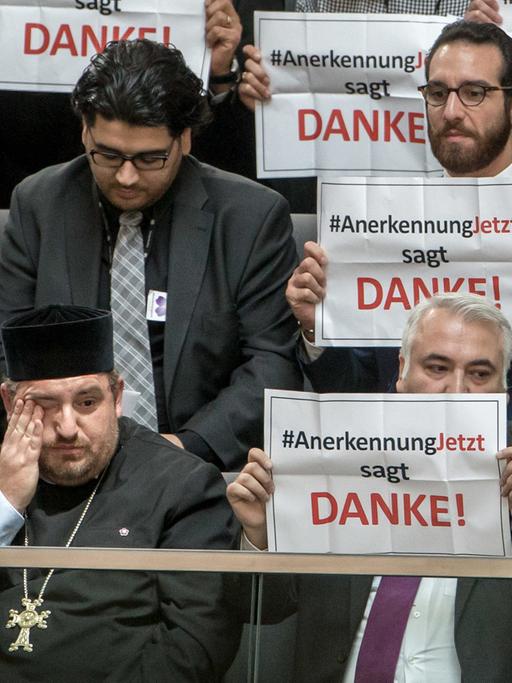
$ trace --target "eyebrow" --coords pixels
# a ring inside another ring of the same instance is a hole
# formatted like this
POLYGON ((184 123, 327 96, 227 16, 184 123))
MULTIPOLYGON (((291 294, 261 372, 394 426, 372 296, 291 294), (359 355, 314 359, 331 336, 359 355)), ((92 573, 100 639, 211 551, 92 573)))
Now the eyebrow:
MULTIPOLYGON (((24 397, 26 400, 30 399, 36 401, 54 401, 59 400, 57 396, 50 394, 46 394, 43 392, 38 392, 37 390, 32 392, 28 392, 24 397)), ((94 394, 98 395, 101 394, 101 389, 95 385, 91 385, 84 388, 78 391, 73 397, 80 397, 84 395, 89 395, 94 394)))
MULTIPOLYGON (((470 79, 462 81, 458 87, 465 85, 480 85, 485 87, 487 86, 494 87, 491 83, 484 79, 470 79)), ((438 79, 429 79, 428 85, 441 85, 445 87, 448 87, 446 83, 442 80, 438 79)))
POLYGON ((488 367, 493 370, 497 370, 495 366, 490 360, 486 358, 481 358, 483 359, 476 359, 468 363, 468 366, 477 366, 475 365, 488 367))
MULTIPOLYGON (((108 146, 100 142, 96 142, 94 149, 98 151, 102 151, 112 153, 118 155, 129 154, 108 146)), ((157 155, 162 155, 167 154, 167 149, 159 149, 143 150, 127 156, 134 156, 157 155)))
POLYGON ((431 353, 426 356, 422 358, 422 362, 428 362, 426 361, 436 360, 444 362, 449 362, 450 360, 449 358, 440 354, 431 353))
MULTIPOLYGON (((475 366, 483 366, 488 367, 493 370, 496 370, 496 366, 487 358, 478 358, 470 361, 467 365, 468 367, 475 366)), ((422 360, 423 363, 431 361, 438 361, 447 363, 451 363, 452 359, 441 354, 432 353, 424 357, 422 360)))

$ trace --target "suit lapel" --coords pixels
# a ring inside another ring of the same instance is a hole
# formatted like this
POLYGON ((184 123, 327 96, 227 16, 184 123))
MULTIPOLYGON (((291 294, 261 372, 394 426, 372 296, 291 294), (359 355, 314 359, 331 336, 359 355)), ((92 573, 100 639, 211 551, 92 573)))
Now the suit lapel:
POLYGON ((103 221, 99 207, 98 195, 96 186, 89 173, 83 181, 87 191, 80 193, 79 197, 74 199, 71 215, 72 219, 64 230, 66 259, 70 286, 70 303, 76 305, 96 307, 98 303, 98 293, 100 274, 100 268, 103 239, 103 221))
POLYGON ((202 209, 208 198, 198 170, 191 160, 185 158, 175 183, 173 198, 172 220, 169 255, 168 282, 168 294, 164 348, 164 377, 166 396, 169 397, 181 351, 184 343, 201 285, 207 263, 214 216, 202 209))
POLYGON ((350 628, 351 642, 353 641, 360 623, 363 616, 370 592, 374 576, 354 575, 350 577, 351 594, 350 607, 350 628))
POLYGON ((462 577, 462 578, 457 579, 457 584, 455 604, 455 613, 454 628, 456 632, 468 599, 477 579, 471 578, 462 577))

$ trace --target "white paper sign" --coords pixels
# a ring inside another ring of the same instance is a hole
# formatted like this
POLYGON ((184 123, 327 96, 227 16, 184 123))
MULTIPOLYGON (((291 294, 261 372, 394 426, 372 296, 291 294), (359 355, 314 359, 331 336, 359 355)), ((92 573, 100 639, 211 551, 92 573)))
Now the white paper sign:
POLYGON ((319 241, 328 254, 327 294, 322 304, 316 307, 316 344, 323 346, 399 346, 403 328, 409 312, 416 303, 437 293, 454 292, 482 294, 499 306, 507 318, 512 319, 512 178, 422 179, 338 178, 319 182, 319 241))
POLYGON ((107 42, 114 40, 142 38, 173 44, 183 52, 188 66, 206 82, 209 70, 210 53, 205 44, 205 13, 203 0, 167 0, 164 4, 158 0, 25 0, 8 0, 0 4, 0 90, 34 90, 60 92, 70 91, 93 55, 102 51, 107 42))
POLYGON ((353 553, 368 554, 388 553, 490 555, 509 556, 511 551, 508 503, 500 494, 500 466, 494 454, 506 444, 506 400, 503 394, 470 394, 462 396, 433 394, 317 394, 266 390, 265 447, 272 460, 275 492, 267 506, 267 525, 270 550, 285 552, 353 553))
POLYGON ((412 15, 263 13, 255 12, 255 39, 262 52, 264 65, 271 79, 272 97, 270 102, 257 106, 256 119, 258 177, 311 176, 328 173, 340 175, 405 175, 440 174, 440 166, 431 153, 426 134, 424 102, 416 87, 425 83, 424 57, 443 27, 454 18, 412 15))
POLYGON ((499 12, 502 17, 503 21, 502 28, 510 34, 512 31, 512 0, 498 0, 499 4, 499 12))

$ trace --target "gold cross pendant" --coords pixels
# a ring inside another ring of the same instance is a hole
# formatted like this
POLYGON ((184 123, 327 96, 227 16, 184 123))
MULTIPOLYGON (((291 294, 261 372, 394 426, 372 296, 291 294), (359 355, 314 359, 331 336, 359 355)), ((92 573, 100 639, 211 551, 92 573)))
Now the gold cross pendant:
POLYGON ((25 597, 20 601, 25 609, 21 612, 10 608, 9 615, 9 619, 6 625, 7 629, 17 626, 21 629, 17 639, 9 646, 9 652, 16 651, 21 647, 27 652, 32 652, 33 646, 30 642, 30 629, 35 626, 42 629, 47 629, 46 619, 51 614, 51 610, 42 610, 39 615, 35 609, 43 604, 43 600, 39 598, 32 600, 27 597, 25 597))

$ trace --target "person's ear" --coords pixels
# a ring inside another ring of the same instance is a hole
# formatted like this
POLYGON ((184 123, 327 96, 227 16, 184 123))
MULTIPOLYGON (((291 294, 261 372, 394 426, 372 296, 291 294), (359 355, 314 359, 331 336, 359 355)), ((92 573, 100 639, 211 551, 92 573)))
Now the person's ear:
POLYGON ((181 147, 182 154, 185 156, 190 154, 192 143, 191 132, 191 128, 186 128, 182 133, 180 137, 181 147))
POLYGON ((6 382, 0 385, 0 391, 3 404, 6 411, 9 420, 13 412, 14 402, 14 397, 12 397, 10 392, 8 391, 6 382))
POLYGON ((405 359, 400 352, 399 359, 399 374, 398 379, 396 383, 396 389, 397 393, 405 393, 403 374, 405 363, 405 359))
POLYGON ((114 392, 114 400, 116 415, 119 418, 122 414, 122 399, 124 388, 124 381, 122 378, 118 378, 114 392))

